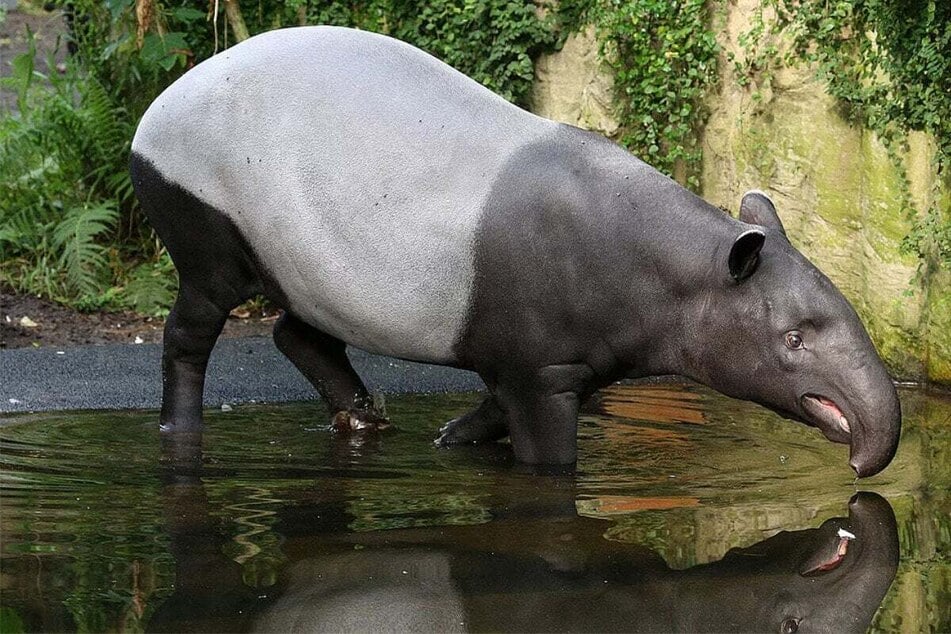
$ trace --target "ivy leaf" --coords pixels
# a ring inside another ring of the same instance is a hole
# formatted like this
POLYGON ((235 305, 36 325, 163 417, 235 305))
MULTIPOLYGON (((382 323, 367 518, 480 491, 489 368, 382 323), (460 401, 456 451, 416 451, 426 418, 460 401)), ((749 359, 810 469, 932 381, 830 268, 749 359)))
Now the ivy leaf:
POLYGON ((171 70, 178 61, 184 63, 186 54, 190 52, 183 32, 170 32, 163 36, 153 33, 145 36, 140 54, 143 61, 148 64, 157 64, 167 71, 171 70))
POLYGON ((189 7, 180 7, 173 10, 172 13, 173 17, 184 22, 191 22, 199 20, 203 20, 207 18, 206 12, 189 7))

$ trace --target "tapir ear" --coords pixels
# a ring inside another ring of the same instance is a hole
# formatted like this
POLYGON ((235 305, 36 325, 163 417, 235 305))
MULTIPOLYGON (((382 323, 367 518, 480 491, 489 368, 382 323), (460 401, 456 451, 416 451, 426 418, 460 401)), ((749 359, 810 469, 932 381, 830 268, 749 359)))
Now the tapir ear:
POLYGON ((768 195, 758 190, 751 190, 743 196, 740 207, 739 218, 742 222, 763 226, 777 231, 785 237, 786 233, 777 213, 774 205, 768 195))
POLYGON ((740 234, 735 240, 731 248, 728 261, 730 273, 734 280, 740 282, 748 278, 756 269, 759 262, 759 254, 765 240, 765 235, 760 229, 749 229, 740 234))

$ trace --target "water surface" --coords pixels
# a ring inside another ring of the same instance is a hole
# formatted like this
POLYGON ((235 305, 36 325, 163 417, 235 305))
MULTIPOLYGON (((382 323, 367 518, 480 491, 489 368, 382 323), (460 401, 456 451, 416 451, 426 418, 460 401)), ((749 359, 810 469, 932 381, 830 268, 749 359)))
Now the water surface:
POLYGON ((857 482, 847 464, 847 447, 826 442, 817 431, 782 419, 752 404, 737 402, 690 385, 617 386, 600 393, 579 422, 579 467, 574 475, 537 476, 516 465, 505 445, 439 451, 430 444, 440 424, 479 402, 478 394, 392 397, 386 405, 397 430, 363 441, 326 433, 326 411, 315 402, 208 412, 200 468, 162 453, 155 412, 52 413, 8 416, 0 430, 2 481, 0 628, 4 631, 239 631, 340 630, 539 631, 572 630, 951 631, 951 499, 951 400, 903 390, 904 432, 897 458, 881 475, 857 482))

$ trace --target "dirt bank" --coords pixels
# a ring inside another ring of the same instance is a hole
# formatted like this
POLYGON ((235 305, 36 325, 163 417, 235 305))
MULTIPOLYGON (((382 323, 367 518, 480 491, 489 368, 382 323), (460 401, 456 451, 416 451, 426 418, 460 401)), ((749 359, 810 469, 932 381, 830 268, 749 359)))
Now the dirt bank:
MULTIPOLYGON (((130 312, 105 313, 82 313, 34 296, 0 292, 0 348, 14 348, 119 343, 157 343, 162 341, 164 321, 130 312)), ((265 308, 251 311, 237 310, 227 322, 223 333, 223 337, 236 337, 269 335, 280 312, 265 308)))

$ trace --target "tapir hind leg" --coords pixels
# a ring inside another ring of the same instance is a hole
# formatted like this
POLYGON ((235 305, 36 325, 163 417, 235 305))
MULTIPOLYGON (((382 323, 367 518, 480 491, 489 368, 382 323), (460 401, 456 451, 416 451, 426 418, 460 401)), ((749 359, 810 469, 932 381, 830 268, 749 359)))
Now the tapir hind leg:
POLYGON ((346 345, 343 341, 322 332, 286 312, 275 324, 274 339, 279 350, 292 361, 297 368, 319 392, 329 407, 332 417, 332 425, 336 431, 343 431, 385 427, 388 423, 384 417, 374 410, 371 397, 359 376, 353 368, 345 351, 346 345))
POLYGON ((222 329, 230 311, 239 301, 216 301, 183 280, 181 284, 176 302, 167 319, 164 332, 162 369, 163 381, 163 394, 160 418, 162 431, 197 431, 202 425, 202 405, 205 376, 209 356, 222 329))

